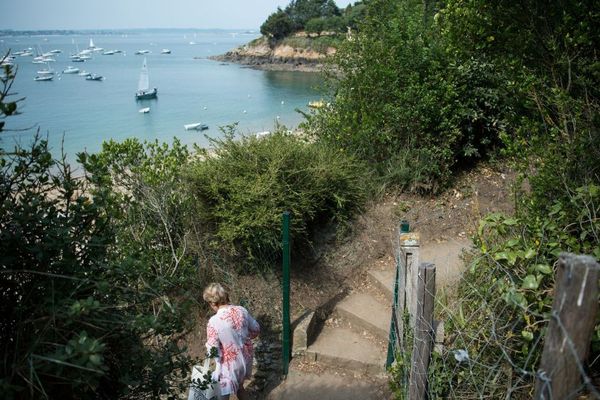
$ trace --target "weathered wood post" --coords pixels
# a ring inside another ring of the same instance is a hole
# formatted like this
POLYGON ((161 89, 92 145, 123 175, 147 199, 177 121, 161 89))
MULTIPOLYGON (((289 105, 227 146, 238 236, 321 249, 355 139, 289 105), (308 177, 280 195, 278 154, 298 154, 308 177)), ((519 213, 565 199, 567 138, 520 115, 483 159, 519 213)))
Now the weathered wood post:
POLYGON ((582 366, 586 359, 594 327, 598 304, 598 283, 600 267, 593 257, 564 253, 559 257, 552 312, 547 332, 535 389, 535 399, 542 400, 572 398, 582 384, 583 371, 582 366))
POLYGON ((414 232, 412 233, 399 233, 399 251, 400 265, 404 267, 399 272, 398 282, 400 287, 405 289, 399 292, 398 305, 398 310, 407 311, 409 315, 409 324, 412 329, 415 324, 415 318, 417 306, 417 299, 416 295, 418 276, 419 272, 418 269, 420 257, 420 235, 414 232))
POLYGON ((413 351, 412 350, 409 390, 409 395, 408 399, 413 400, 425 399, 427 387, 427 372, 434 338, 433 317, 435 294, 435 266, 431 263, 423 263, 419 265, 417 283, 415 296, 417 301, 414 332, 413 351))

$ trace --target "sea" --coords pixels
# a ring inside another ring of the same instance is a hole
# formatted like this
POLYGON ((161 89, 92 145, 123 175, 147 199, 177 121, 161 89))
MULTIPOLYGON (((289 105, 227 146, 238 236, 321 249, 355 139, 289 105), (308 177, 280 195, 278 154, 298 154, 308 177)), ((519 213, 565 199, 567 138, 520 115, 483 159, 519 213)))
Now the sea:
POLYGON ((18 51, 30 48, 35 52, 61 51, 48 66, 57 73, 52 81, 34 81, 38 70, 46 68, 45 64, 32 64, 33 57, 16 57, 17 76, 11 91, 13 100, 22 98, 18 107, 20 114, 6 119, 5 131, 0 136, 0 148, 10 149, 17 143, 28 145, 37 131, 48 140, 53 155, 59 157, 63 151, 72 163, 79 151, 94 153, 101 150, 102 142, 111 139, 119 141, 132 137, 148 141, 172 142, 174 136, 185 144, 209 145, 208 137, 222 136, 221 127, 236 123, 238 133, 247 135, 273 130, 277 123, 294 130, 303 119, 301 112, 308 112, 308 102, 321 98, 323 79, 319 73, 301 72, 262 71, 235 64, 209 60, 209 56, 222 54, 259 36, 256 32, 242 30, 178 31, 146 31, 114 32, 107 34, 64 34, 56 35, 0 36, 0 51, 18 51), (136 101, 135 96, 144 58, 149 72, 150 87, 158 87, 158 99, 136 101), (104 51, 93 53, 93 58, 82 63, 71 62, 70 55, 89 47, 91 41, 104 51), (89 81, 77 74, 60 74, 69 66, 103 76, 103 81, 89 81), (184 124, 205 123, 209 128, 203 131, 185 130, 184 124), (120 50, 115 55, 102 55, 106 50, 120 50), (138 50, 149 50, 145 55, 135 55, 138 50), (151 108, 147 114, 138 112, 145 107, 151 108), (170 50, 170 54, 161 54, 164 48, 170 50))

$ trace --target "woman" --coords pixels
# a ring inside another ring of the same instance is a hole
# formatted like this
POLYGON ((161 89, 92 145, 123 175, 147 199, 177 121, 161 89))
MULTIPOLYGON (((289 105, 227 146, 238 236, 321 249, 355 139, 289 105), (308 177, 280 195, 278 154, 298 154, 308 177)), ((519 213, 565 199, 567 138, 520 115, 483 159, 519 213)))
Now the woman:
POLYGON ((251 339, 257 337, 260 331, 259 325, 244 307, 229 304, 229 294, 219 283, 210 283, 203 292, 203 299, 208 302, 210 306, 216 314, 211 317, 207 325, 207 349, 210 354, 212 348, 216 348, 218 352, 217 364, 218 378, 222 400, 228 400, 230 394, 235 393, 240 400, 247 399, 247 394, 243 386, 244 380, 249 378, 252 372, 253 352, 253 346, 251 339))

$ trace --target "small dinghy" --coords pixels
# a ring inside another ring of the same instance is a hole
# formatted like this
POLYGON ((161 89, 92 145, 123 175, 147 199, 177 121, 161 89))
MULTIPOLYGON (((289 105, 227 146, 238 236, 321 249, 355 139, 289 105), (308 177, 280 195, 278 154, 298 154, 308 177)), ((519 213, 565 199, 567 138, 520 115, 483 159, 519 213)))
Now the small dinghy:
POLYGON ((188 124, 184 125, 185 130, 204 130, 208 129, 208 125, 201 123, 191 123, 193 124, 188 124))

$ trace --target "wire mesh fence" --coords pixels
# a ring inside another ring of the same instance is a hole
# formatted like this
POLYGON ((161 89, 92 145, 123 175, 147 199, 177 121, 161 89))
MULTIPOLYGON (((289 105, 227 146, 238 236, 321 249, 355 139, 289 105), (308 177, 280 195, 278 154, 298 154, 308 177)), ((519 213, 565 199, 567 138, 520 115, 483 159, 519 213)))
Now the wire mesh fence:
MULTIPOLYGON (((537 399, 600 398, 598 387, 599 363, 598 351, 590 346, 596 324, 598 311, 598 280, 600 267, 592 257, 567 255, 562 255, 555 264, 556 276, 554 285, 546 289, 551 304, 546 304, 540 295, 539 304, 524 297, 528 282, 521 283, 518 290, 514 292, 515 272, 493 258, 486 260, 486 270, 469 269, 452 286, 452 296, 440 296, 425 272, 433 266, 419 262, 418 250, 403 248, 401 238, 398 250, 398 293, 392 327, 391 344, 395 358, 391 366, 392 382, 397 398, 418 399, 422 398, 497 399, 537 399), (416 306, 411 311, 411 302, 409 298, 411 269, 417 272, 415 276, 418 289, 411 296, 417 296, 416 306), (428 298, 433 299, 436 312, 428 313, 428 298)), ((471 262, 472 266, 482 264, 471 262)))

